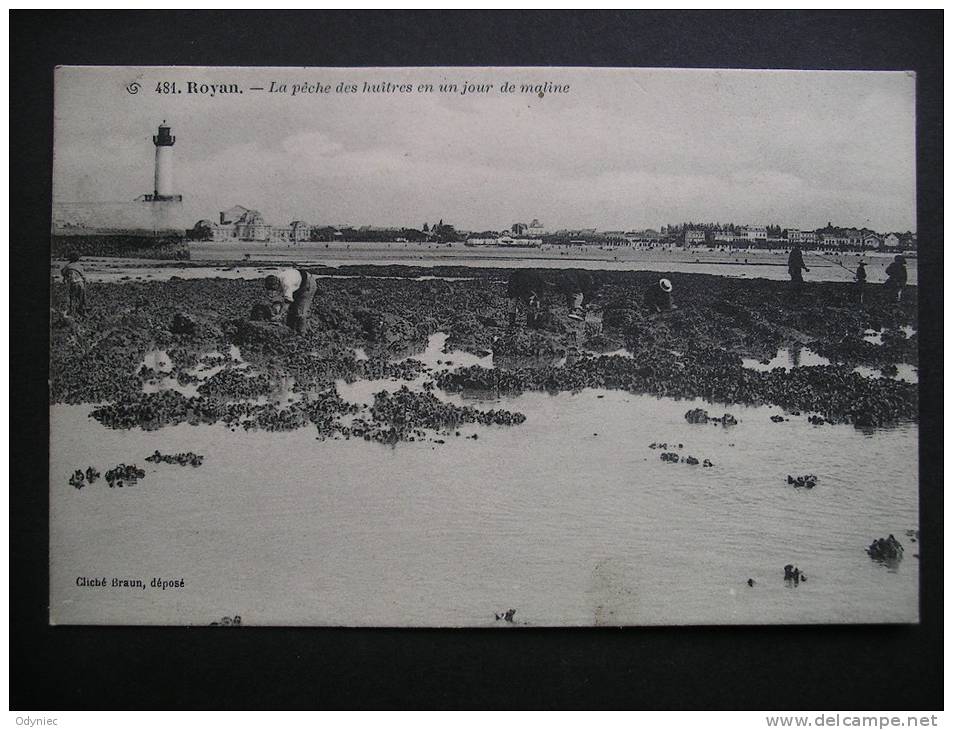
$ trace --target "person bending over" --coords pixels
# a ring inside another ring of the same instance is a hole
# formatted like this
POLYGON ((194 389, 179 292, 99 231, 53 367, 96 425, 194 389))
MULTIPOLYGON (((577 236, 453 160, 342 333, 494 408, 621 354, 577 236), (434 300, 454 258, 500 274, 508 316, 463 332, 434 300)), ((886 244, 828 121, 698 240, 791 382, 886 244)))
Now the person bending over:
POLYGON ((278 296, 276 312, 280 318, 283 314, 286 325, 299 334, 306 334, 309 328, 308 317, 310 309, 317 287, 317 281, 314 276, 303 269, 289 269, 281 269, 277 274, 270 275, 265 278, 265 288, 278 296))
POLYGON ((672 299, 672 293, 673 287, 670 280, 666 278, 662 278, 648 288, 645 297, 645 303, 650 315, 664 313, 676 308, 673 304, 672 299))
POLYGON ((539 318, 544 300, 550 298, 553 294, 563 297, 571 318, 578 321, 584 321, 584 302, 587 297, 592 300, 597 288, 596 280, 589 272, 578 270, 550 270, 546 271, 525 269, 518 269, 509 276, 507 289, 509 325, 515 327, 519 302, 528 308, 527 322, 531 327, 539 318))
POLYGON ((68 263, 62 268, 61 273, 63 280, 67 287, 67 314, 82 316, 86 315, 86 280, 82 269, 79 265, 80 255, 72 252, 68 258, 68 263))

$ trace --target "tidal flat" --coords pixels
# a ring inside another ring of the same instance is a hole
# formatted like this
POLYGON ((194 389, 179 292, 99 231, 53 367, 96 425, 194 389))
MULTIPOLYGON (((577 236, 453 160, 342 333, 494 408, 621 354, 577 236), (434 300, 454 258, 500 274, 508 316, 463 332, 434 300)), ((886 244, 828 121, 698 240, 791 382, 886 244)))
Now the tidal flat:
POLYGON ((909 287, 899 305, 869 289, 863 308, 849 283, 812 283, 796 298, 784 283, 673 273, 676 311, 648 316, 641 295, 659 275, 648 272, 602 272, 601 326, 571 326, 558 308, 535 330, 507 324, 505 270, 418 271, 412 267, 351 267, 346 278, 321 279, 307 336, 246 317, 265 294, 260 280, 204 279, 90 284, 86 318, 63 318, 62 288, 54 284, 51 318, 51 595, 54 619, 64 623, 207 623, 223 615, 242 615, 243 624, 430 625, 554 625, 917 620, 917 545, 908 541, 917 527, 917 384, 885 373, 918 364, 916 287, 909 287), (184 574, 191 590, 124 601, 107 593, 72 597, 76 574, 184 574), (70 487, 70 474, 90 467, 104 471, 117 464, 138 464, 146 476, 120 491, 101 480, 84 489, 70 487), (867 545, 890 534, 907 543, 904 561, 884 566, 867 555, 867 545), (146 459, 155 452, 203 454, 197 470, 146 459), (793 586, 784 580, 784 565, 797 565, 811 580, 793 586), (816 474, 816 487, 798 490, 786 477, 816 474), (797 354, 783 367, 769 367, 781 350, 797 354), (685 417, 698 408, 711 414, 709 423, 685 417))

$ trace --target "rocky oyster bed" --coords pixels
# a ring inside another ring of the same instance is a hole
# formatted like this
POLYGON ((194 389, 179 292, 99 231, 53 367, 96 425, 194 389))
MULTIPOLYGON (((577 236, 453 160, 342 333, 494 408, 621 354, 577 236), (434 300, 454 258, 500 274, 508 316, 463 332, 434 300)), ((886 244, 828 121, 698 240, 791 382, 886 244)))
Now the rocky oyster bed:
MULTIPOLYGON (((507 326, 505 270, 465 270, 471 278, 456 281, 370 278, 322 279, 311 313, 311 332, 302 337, 279 325, 249 320, 251 309, 266 297, 260 281, 213 279, 89 284, 87 317, 79 320, 63 317, 64 287, 54 282, 51 321, 51 403, 96 403, 92 416, 112 428, 157 428, 178 423, 223 423, 231 427, 277 430, 314 426, 320 436, 405 441, 421 430, 443 434, 460 422, 499 426, 519 425, 522 416, 474 409, 459 411, 433 393, 475 390, 512 394, 527 391, 561 392, 600 387, 673 398, 701 398, 719 404, 773 405, 792 415, 868 428, 917 419, 918 402, 916 385, 886 377, 866 378, 852 370, 859 363, 917 362, 917 338, 895 333, 916 323, 915 289, 911 288, 901 305, 873 295, 862 309, 848 284, 812 283, 811 296, 792 301, 783 282, 743 281, 704 275, 672 275, 679 309, 665 316, 648 316, 641 294, 656 275, 648 272, 597 272, 602 281, 603 331, 567 326, 559 311, 532 330, 507 326), (334 381, 380 380, 425 381, 422 392, 412 388, 396 397, 386 393, 371 407, 348 403, 334 393, 334 381), (742 357, 766 358, 786 344, 806 344, 832 361, 832 365, 758 371, 743 367, 742 357), (492 352, 495 366, 442 364, 433 368, 406 356, 420 351, 435 332, 447 332, 446 347, 483 357, 492 352), (143 393, 143 382, 161 379, 198 389, 187 396, 175 388, 143 393), (170 369, 161 371, 144 365, 144 356, 159 348, 169 355, 170 369), (289 381, 297 401, 276 403, 274 398, 289 381), (623 344, 629 355, 594 354, 608 344, 623 344), (873 328, 884 332, 882 346, 865 341, 863 333, 873 328), (222 354, 240 347, 242 363, 222 354), (201 368, 218 368, 214 374, 203 377, 201 368)), ((461 274, 400 267, 403 276, 461 274)), ((691 411, 690 423, 729 422, 691 411)), ((348 267, 355 273, 386 273, 371 267, 348 267)))

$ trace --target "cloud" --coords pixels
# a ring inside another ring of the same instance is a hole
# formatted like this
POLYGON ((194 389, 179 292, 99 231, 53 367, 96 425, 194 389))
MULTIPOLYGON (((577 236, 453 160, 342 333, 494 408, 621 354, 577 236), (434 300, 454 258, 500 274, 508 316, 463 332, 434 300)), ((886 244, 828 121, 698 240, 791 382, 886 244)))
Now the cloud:
POLYGON ((340 81, 516 81, 570 83, 571 94, 462 96, 453 94, 284 96, 264 93, 210 99, 145 95, 135 101, 117 97, 130 70, 80 70, 57 76, 55 196, 65 198, 129 199, 151 188, 152 134, 157 121, 168 117, 176 134, 176 178, 192 217, 209 217, 235 203, 260 209, 269 220, 416 225, 440 217, 467 228, 499 227, 538 216, 549 226, 619 228, 689 220, 728 220, 808 227, 832 221, 890 229, 915 229, 915 151, 914 82, 905 74, 563 69, 141 70, 144 89, 157 74, 204 81, 237 78, 264 85, 283 74, 336 85, 340 81))

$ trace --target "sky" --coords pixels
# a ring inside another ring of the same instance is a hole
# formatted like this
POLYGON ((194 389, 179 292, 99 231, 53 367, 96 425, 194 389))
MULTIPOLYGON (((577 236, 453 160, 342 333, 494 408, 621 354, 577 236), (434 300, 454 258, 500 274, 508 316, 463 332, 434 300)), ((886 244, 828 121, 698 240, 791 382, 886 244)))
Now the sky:
POLYGON ((537 217, 547 229, 586 228, 630 230, 686 221, 755 224, 810 229, 832 223, 888 231, 916 230, 915 143, 915 76, 906 72, 854 72, 551 68, 419 68, 415 69, 60 67, 55 73, 54 202, 126 201, 153 190, 154 135, 164 119, 175 133, 174 180, 189 224, 237 204, 257 209, 274 225, 301 219, 317 225, 385 225, 416 227, 442 219, 466 230, 499 230, 537 217), (235 84, 242 94, 192 94, 203 84, 235 84), (409 84, 412 92, 363 91, 364 84, 409 84), (295 84, 330 85, 330 93, 291 93, 295 84), (518 87, 548 83, 569 89, 525 94, 518 87), (486 92, 460 94, 464 82, 494 86, 486 92), (161 82, 175 82, 178 94, 156 93, 161 82), (339 83, 358 87, 354 93, 337 92, 339 83), (272 82, 286 84, 287 92, 271 92, 272 82), (516 84, 516 92, 501 92, 503 83, 516 84), (457 84, 457 91, 440 91, 440 84, 457 84))

